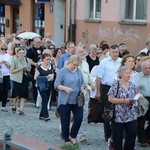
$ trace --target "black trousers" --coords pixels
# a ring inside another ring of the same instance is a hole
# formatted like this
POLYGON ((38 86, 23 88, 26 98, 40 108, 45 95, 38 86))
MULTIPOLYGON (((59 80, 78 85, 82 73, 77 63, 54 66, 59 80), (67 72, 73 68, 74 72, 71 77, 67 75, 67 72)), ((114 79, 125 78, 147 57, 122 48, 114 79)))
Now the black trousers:
POLYGON ((37 87, 35 86, 36 82, 36 80, 32 79, 32 83, 33 93, 33 97, 35 104, 36 107, 37 96, 38 92, 37 94, 37 87))
POLYGON ((7 76, 3 76, 2 90, 2 95, 1 93, 2 97, 2 107, 5 107, 7 102, 8 92, 10 88, 10 76, 9 75, 7 76))
MULTIPOLYGON (((111 104, 112 103, 108 102, 108 98, 107 94, 110 88, 110 86, 101 84, 101 95, 102 109, 102 114, 103 112, 105 107, 109 107, 111 104)), ((107 141, 111 136, 112 130, 112 125, 111 124, 113 123, 104 121, 103 123, 104 127, 105 140, 107 141)))
POLYGON ((149 141, 150 139, 150 97, 145 97, 149 102, 149 106, 147 111, 145 117, 148 122, 148 125, 146 129, 146 136, 149 141))
POLYGON ((145 116, 141 116, 137 118, 137 128, 138 142, 141 143, 146 143, 147 142, 146 139, 147 139, 146 136, 145 123, 146 121, 145 116))

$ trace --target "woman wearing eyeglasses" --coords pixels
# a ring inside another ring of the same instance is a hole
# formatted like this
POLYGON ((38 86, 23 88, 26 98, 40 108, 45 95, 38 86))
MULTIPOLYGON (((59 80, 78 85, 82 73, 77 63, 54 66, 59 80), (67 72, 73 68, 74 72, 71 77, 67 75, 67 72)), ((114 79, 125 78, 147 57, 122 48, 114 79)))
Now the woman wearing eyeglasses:
POLYGON ((11 65, 10 57, 11 56, 6 53, 7 49, 7 45, 3 43, 0 46, 0 69, 2 78, 3 78, 1 83, 0 84, 2 92, 1 90, 0 93, 0 98, 2 101, 2 111, 6 112, 9 111, 5 108, 6 106, 8 93, 10 86, 10 63, 11 65))
POLYGON ((42 62, 37 68, 35 72, 34 78, 37 82, 37 88, 42 98, 42 104, 41 111, 39 117, 39 119, 46 121, 49 121, 50 120, 47 106, 49 99, 51 90, 52 82, 54 78, 53 67, 50 62, 50 58, 51 60, 50 54, 46 53, 45 53, 43 54, 42 55, 42 62), (43 87, 40 86, 43 85, 43 87))

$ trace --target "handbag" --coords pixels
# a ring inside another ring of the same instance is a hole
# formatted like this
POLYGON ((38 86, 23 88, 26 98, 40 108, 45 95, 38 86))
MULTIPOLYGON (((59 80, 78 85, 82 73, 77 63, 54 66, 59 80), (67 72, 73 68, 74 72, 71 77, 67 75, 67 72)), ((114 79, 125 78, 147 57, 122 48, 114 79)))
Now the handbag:
POLYGON ((102 123, 103 121, 103 119, 101 115, 102 111, 101 101, 96 99, 93 99, 92 102, 92 106, 91 104, 90 110, 88 116, 88 123, 92 123, 90 122, 96 123, 100 123, 98 122, 102 123))
MULTIPOLYGON (((103 121, 109 122, 114 120, 115 116, 115 106, 116 105, 112 104, 109 106, 104 107, 104 112, 103 110, 102 118, 105 120, 103 121)), ((117 97, 119 88, 119 82, 118 80, 117 89, 116 96, 114 97, 117 97)))
POLYGON ((77 97, 77 103, 78 107, 83 107, 85 102, 84 94, 80 91, 77 97))
MULTIPOLYGON (((77 103, 78 107, 83 107, 85 102, 84 94, 80 91, 79 92, 77 98, 77 103)), ((78 77, 78 86, 80 90, 80 84, 79 86, 80 81, 79 72, 77 69, 78 77)))

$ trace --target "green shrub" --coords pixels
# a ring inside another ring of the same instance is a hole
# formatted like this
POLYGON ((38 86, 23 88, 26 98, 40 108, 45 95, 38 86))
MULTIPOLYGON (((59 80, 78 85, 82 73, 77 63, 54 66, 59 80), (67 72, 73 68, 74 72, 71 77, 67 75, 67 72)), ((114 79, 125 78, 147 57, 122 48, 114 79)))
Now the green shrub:
POLYGON ((62 150, 80 150, 79 145, 77 144, 64 143, 62 147, 61 146, 62 150))

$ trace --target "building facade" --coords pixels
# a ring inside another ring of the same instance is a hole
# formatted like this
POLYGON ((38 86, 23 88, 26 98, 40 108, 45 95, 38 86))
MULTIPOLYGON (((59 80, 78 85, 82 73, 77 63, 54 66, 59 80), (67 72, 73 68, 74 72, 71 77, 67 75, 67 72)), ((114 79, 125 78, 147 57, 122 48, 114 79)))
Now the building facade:
POLYGON ((110 45, 116 43, 114 44, 126 43, 129 50, 132 54, 136 54, 142 49, 146 46, 146 42, 149 37, 150 39, 150 0, 83 0, 81 1, 77 0, 76 21, 76 41, 77 43, 81 40, 85 42, 88 46, 90 43, 94 43, 98 45, 99 45, 100 41, 105 40, 110 44, 110 45))
POLYGON ((84 41, 87 47, 92 43, 99 45, 102 40, 106 40, 109 45, 114 44, 126 43, 128 47, 132 54, 136 54, 140 50, 145 47, 146 41, 150 36, 150 0, 0 0, 0 31, 6 33, 11 33, 19 31, 33 31, 38 33, 42 35, 47 32, 53 33, 52 34, 57 47, 64 42, 70 40, 77 42, 84 41))
POLYGON ((65 32, 68 31, 68 27, 66 27, 67 22, 66 22, 68 15, 68 11, 67 13, 66 8, 69 2, 65 0, 36 0, 0 0, 0 32, 5 33, 3 34, 10 33, 26 31, 32 31, 37 33, 43 36, 47 32, 52 33, 53 37, 53 39, 58 46, 68 39, 67 38, 68 34, 65 32))

